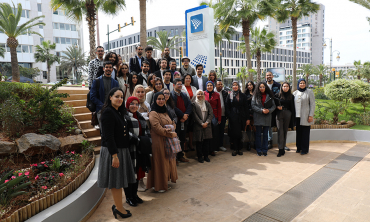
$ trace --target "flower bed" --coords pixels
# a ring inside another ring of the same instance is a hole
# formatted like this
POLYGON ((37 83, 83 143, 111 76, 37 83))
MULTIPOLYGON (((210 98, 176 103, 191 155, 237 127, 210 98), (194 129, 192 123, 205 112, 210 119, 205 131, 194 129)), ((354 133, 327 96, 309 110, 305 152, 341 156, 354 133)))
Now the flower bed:
MULTIPOLYGON (((95 156, 90 152, 86 152, 79 154, 73 151, 71 152, 67 151, 66 153, 60 154, 51 159, 28 165, 30 166, 24 169, 24 164, 19 164, 23 169, 17 169, 13 166, 11 171, 9 167, 0 171, 0 216, 0 221, 23 221, 31 217, 58 202, 67 196, 79 187, 87 178, 94 166, 95 162, 95 156), (5 187, 4 191, 1 190, 5 187)), ((10 159, 3 160, 1 162, 9 163, 10 159)))

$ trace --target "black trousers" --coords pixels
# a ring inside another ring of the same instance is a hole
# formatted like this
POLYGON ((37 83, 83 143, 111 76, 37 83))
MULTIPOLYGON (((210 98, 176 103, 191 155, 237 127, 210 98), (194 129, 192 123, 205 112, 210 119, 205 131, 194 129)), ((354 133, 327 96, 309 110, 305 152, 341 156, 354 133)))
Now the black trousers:
POLYGON ((124 188, 124 190, 126 198, 133 198, 137 196, 138 185, 138 181, 135 183, 129 183, 127 188, 124 188))
POLYGON ((276 117, 276 120, 278 132, 278 148, 283 150, 286 145, 287 134, 291 117, 292 114, 290 110, 283 110, 279 111, 276 117))
POLYGON ((218 134, 219 138, 219 142, 218 147, 223 147, 224 145, 223 146, 224 136, 224 130, 226 122, 226 116, 222 116, 221 118, 221 122, 218 126, 219 128, 219 132, 218 134))
POLYGON ((297 150, 301 152, 308 153, 309 151, 310 132, 310 126, 304 126, 300 125, 300 118, 296 118, 296 142, 297 150))
POLYGON ((176 132, 178 137, 180 141, 180 145, 182 150, 181 152, 177 153, 177 159, 184 157, 184 145, 186 141, 186 139, 187 125, 188 121, 185 121, 184 124, 184 128, 185 129, 181 130, 181 121, 178 121, 176 125, 176 129, 175 132, 176 132))
POLYGON ((229 137, 230 145, 230 149, 233 150, 241 150, 243 147, 243 143, 241 142, 241 138, 237 138, 229 137))
POLYGON ((215 151, 219 151, 220 143, 219 145, 219 140, 217 139, 219 136, 219 124, 213 124, 213 122, 211 126, 212 128, 212 136, 213 140, 212 138, 209 149, 209 153, 211 153, 215 151))
POLYGON ((208 157, 210 144, 211 143, 211 139, 205 139, 202 141, 197 141, 196 144, 196 149, 198 158, 207 157, 208 157))

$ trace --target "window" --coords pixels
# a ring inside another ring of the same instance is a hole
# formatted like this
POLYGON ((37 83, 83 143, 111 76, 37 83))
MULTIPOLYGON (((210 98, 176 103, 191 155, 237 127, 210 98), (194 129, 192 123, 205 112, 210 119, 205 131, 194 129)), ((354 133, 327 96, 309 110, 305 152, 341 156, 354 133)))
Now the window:
POLYGON ((29 49, 29 53, 32 53, 32 46, 30 44, 29 49))
POLYGON ((71 44, 71 39, 70 38, 66 38, 66 44, 71 44))
POLYGON ((135 37, 134 35, 134 42, 132 43, 135 43, 136 42, 135 37))
POLYGON ((157 37, 156 33, 156 29, 154 32, 155 37, 157 37))
POLYGON ((59 23, 53 23, 53 28, 55 29, 59 29, 59 23))
POLYGON ((65 30, 65 24, 61 23, 58 25, 60 26, 60 30, 65 30))
POLYGON ((22 45, 22 52, 24 53, 28 53, 29 52, 28 48, 29 50, 28 45, 22 45))
POLYGON ((71 39, 72 45, 78 45, 78 43, 77 39, 71 39))
POLYGON ((55 10, 53 13, 53 14, 58 15, 58 10, 55 10))
POLYGON ((40 45, 44 40, 44 38, 40 38, 40 45))
POLYGON ((65 30, 70 30, 70 25, 69 24, 65 24, 65 30))
POLYGON ((22 52, 21 45, 18 45, 16 49, 17 54, 18 53, 21 53, 22 52))
POLYGON ((37 4, 38 10, 38 12, 42 12, 41 4, 37 4))
POLYGON ((176 27, 175 31, 175 35, 178 35, 178 29, 176 27))
POLYGON ((60 52, 56 52, 56 56, 60 57, 60 52))
POLYGON ((43 71, 43 79, 47 79, 47 71, 43 71))
MULTIPOLYGON (((43 25, 39 25, 39 29, 43 29, 43 25)), ((43 21, 38 21, 41 22, 43 21)))
POLYGON ((54 42, 58 44, 61 43, 59 41, 59 37, 54 37, 54 42))
POLYGON ((172 28, 170 31, 170 35, 171 37, 174 36, 174 30, 172 28))
POLYGON ((61 40, 61 44, 66 44, 66 42, 65 38, 60 38, 61 40))
POLYGON ((76 31, 76 25, 71 25, 71 31, 76 31))

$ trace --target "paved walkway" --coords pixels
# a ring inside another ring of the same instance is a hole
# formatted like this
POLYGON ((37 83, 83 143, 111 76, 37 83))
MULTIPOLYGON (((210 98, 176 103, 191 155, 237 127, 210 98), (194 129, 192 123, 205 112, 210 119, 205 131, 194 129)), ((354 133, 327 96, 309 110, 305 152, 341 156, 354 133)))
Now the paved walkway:
MULTIPOLYGON (((356 145, 356 143, 311 143, 310 154, 302 156, 296 153, 293 149, 280 158, 276 157, 277 149, 270 150, 267 157, 259 157, 253 152, 244 152, 243 156, 232 157, 230 152, 220 152, 212 158, 210 163, 198 163, 195 159, 191 159, 190 163, 180 163, 178 169, 179 179, 176 184, 171 184, 172 189, 164 193, 157 193, 151 190, 144 192, 139 192, 139 195, 145 202, 137 207, 130 207, 127 203, 123 205, 132 212, 133 216, 127 219, 119 219, 123 221, 164 221, 242 221, 250 216, 307 178, 340 155, 356 145)), ((370 153, 328 190, 295 218, 294 221, 310 221, 314 222, 321 221, 369 221, 370 215, 370 194, 369 190, 370 178, 370 153)), ((113 216, 111 210, 113 199, 109 190, 103 201, 94 214, 90 217, 89 222, 117 221, 113 216)))

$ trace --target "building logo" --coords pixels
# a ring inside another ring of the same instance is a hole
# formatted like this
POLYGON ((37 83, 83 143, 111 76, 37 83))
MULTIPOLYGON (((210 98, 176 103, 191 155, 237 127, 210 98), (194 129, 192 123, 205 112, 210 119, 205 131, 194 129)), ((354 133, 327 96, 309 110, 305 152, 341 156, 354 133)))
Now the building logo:
POLYGON ((194 66, 192 67, 196 67, 196 65, 201 64, 203 65, 203 73, 205 73, 205 70, 207 62, 207 56, 201 55, 198 54, 192 61, 191 64, 194 66))
POLYGON ((203 23, 204 25, 203 18, 203 14, 197 14, 199 15, 195 15, 190 17, 191 25, 191 33, 195 33, 203 31, 203 26, 204 28, 203 23))

